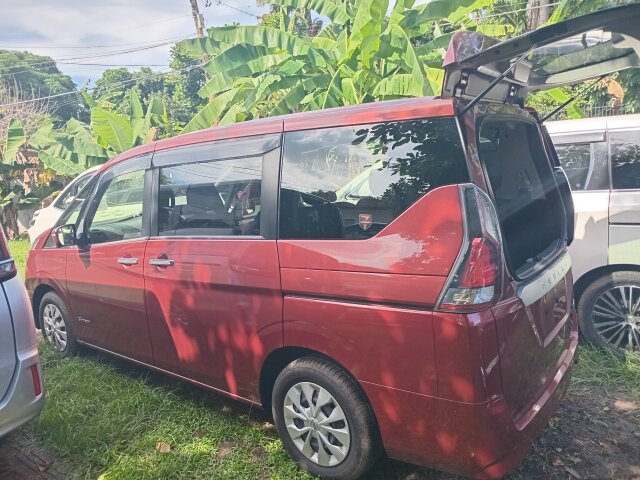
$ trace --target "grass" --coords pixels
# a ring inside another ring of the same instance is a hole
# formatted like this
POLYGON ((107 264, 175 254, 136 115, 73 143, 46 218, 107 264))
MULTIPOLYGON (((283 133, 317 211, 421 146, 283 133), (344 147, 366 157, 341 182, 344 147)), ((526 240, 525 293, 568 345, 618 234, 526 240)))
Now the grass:
POLYGON ((16 264, 16 266, 21 277, 24 279, 24 273, 26 264, 26 260, 28 252, 30 248, 30 244, 29 239, 21 238, 16 240, 8 240, 8 247, 13 258, 16 264))
MULTIPOLYGON (((89 352, 73 358, 59 359, 43 344, 41 349, 47 393, 47 403, 44 412, 29 428, 32 437, 64 460, 72 475, 82 478, 119 479, 247 479, 266 478, 275 479, 308 478, 285 453, 273 427, 264 413, 186 384, 98 353, 89 352)), ((574 371, 571 392, 584 397, 596 392, 623 392, 635 402, 640 402, 640 357, 621 359, 605 352, 581 346, 579 360, 574 371)), ((28 241, 11 241, 9 245, 23 276, 28 241)), ((393 462, 383 465, 376 478, 401 478, 403 465, 393 462)), ((552 462, 539 452, 534 454, 528 463, 552 462)), ((407 478, 413 478, 414 473, 409 472, 407 478)))
POLYGON ((47 391, 47 407, 32 427, 35 434, 67 461, 78 475, 86 478, 123 479, 210 479, 303 478, 302 474, 284 452, 273 428, 262 413, 232 401, 228 401, 181 382, 93 353, 66 359, 59 359, 44 344, 41 350, 47 391))
POLYGON ((575 367, 571 387, 577 394, 597 388, 606 392, 615 390, 630 395, 635 401, 640 402, 640 353, 630 353, 623 359, 605 351, 581 345, 579 349, 578 362, 575 367))

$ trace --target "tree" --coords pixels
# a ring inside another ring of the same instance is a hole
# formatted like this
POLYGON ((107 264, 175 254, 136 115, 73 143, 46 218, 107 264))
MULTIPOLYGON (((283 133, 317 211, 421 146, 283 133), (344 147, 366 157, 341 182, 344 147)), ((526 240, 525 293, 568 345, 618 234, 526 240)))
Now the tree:
POLYGON ((127 100, 128 110, 125 115, 93 103, 91 105, 91 132, 94 136, 96 144, 104 148, 107 156, 112 157, 136 146, 151 142, 156 139, 158 127, 167 123, 167 114, 164 104, 156 98, 151 98, 145 109, 135 89, 130 89, 127 100))
POLYGON ((390 16, 386 15, 389 2, 374 0, 278 0, 280 19, 278 26, 234 26, 210 28, 207 37, 186 40, 177 44, 182 52, 197 58, 208 55, 212 58, 204 67, 211 79, 199 90, 200 96, 210 101, 185 127, 184 132, 263 116, 404 97, 415 97, 438 94, 442 77, 442 58, 453 29, 464 27, 492 33, 506 33, 506 28, 491 24, 481 25, 469 15, 491 4, 493 0, 436 0, 414 7, 414 0, 397 0, 390 16), (291 17, 291 7, 313 11, 331 20, 314 37, 296 35, 296 19, 291 17))
POLYGON ((25 148, 25 138, 41 134, 46 126, 51 124, 50 102, 46 101, 30 101, 29 97, 21 92, 19 85, 14 85, 13 92, 0 83, 0 105, 5 105, 0 112, 0 217, 5 232, 10 238, 17 234, 18 230, 17 221, 18 209, 31 205, 40 198, 49 194, 45 187, 46 181, 41 176, 37 151, 25 148))
POLYGON ((205 101, 196 94, 204 82, 204 72, 198 67, 200 61, 179 53, 174 47, 172 51, 172 57, 171 66, 175 72, 154 72, 150 67, 143 67, 138 71, 132 72, 125 68, 107 69, 97 81, 91 97, 97 104, 121 115, 126 115, 130 108, 130 92, 135 91, 141 102, 146 105, 150 104, 154 99, 162 102, 167 111, 168 122, 162 123, 156 135, 161 138, 179 133, 182 128, 193 116, 194 113, 205 101))
MULTIPOLYGON (((28 52, 23 52, 0 50, 0 81, 13 97, 24 99, 31 98, 31 99, 72 92, 77 88, 70 77, 61 73, 54 62, 50 57, 34 55, 28 52)), ((49 110, 57 121, 63 122, 73 117, 77 117, 83 113, 83 104, 78 94, 72 94, 51 99, 49 103, 49 110)))

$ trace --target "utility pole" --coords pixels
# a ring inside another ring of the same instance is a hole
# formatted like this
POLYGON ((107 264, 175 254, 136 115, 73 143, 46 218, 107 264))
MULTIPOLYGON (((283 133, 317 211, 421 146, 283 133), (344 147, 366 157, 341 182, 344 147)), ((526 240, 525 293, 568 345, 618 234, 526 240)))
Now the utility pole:
POLYGON ((199 38, 204 36, 204 16, 200 13, 198 4, 196 0, 190 0, 191 8, 195 26, 196 34, 199 38))
POLYGON ((532 31, 545 24, 550 19, 549 0, 529 0, 527 7, 527 31, 532 31))

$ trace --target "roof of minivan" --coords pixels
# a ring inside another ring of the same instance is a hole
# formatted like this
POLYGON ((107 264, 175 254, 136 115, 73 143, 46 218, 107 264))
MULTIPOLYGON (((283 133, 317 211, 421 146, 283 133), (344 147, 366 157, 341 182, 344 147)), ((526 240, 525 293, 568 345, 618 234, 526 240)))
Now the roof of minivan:
POLYGON ((445 100, 432 97, 422 97, 378 102, 291 114, 242 122, 222 127, 214 127, 157 141, 137 147, 122 153, 103 165, 103 169, 120 162, 143 154, 175 147, 213 141, 288 131, 303 130, 327 127, 353 125, 418 118, 454 116, 454 102, 450 99, 445 100))
POLYGON ((627 128, 640 126, 640 114, 625 115, 577 119, 546 122, 545 125, 551 135, 556 134, 561 134, 581 132, 588 132, 627 128))

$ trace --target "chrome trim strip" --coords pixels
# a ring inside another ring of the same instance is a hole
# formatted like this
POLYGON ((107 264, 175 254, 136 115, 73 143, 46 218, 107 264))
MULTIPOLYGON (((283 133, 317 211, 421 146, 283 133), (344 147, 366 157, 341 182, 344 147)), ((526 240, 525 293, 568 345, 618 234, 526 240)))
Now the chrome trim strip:
POLYGON ((544 270, 543 274, 528 281, 525 285, 521 285, 518 289, 518 296, 527 307, 534 303, 553 289, 562 278, 564 278, 571 267, 571 258, 568 252, 564 252, 566 253, 550 267, 544 270))

